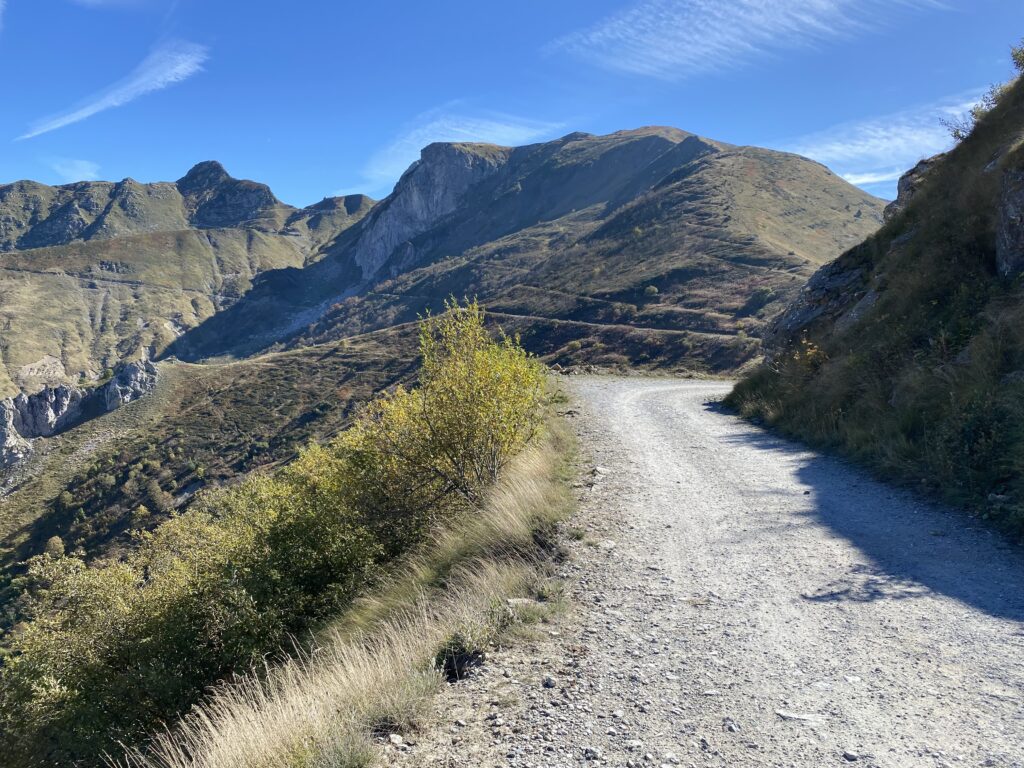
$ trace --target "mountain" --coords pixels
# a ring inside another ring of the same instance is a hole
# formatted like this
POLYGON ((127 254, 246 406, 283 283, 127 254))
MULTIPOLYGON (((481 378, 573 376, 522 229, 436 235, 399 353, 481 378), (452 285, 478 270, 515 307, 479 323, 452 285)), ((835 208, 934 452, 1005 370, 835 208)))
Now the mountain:
POLYGON ((303 210, 280 203, 265 185, 231 178, 219 163, 204 161, 175 183, 140 184, 129 178, 119 182, 82 182, 54 188, 26 180, 0 186, 0 346, 4 353, 0 371, 0 396, 35 391, 44 385, 93 384, 121 362, 160 355, 176 337, 242 297, 258 274, 267 270, 302 266, 319 258, 320 252, 372 207, 373 201, 363 196, 329 199, 303 210))
POLYGON ((737 147, 670 128, 645 128, 603 136, 575 133, 551 142, 513 148, 479 144, 431 144, 380 203, 361 196, 332 198, 302 210, 280 203, 264 185, 234 179, 217 163, 201 163, 174 184, 84 183, 52 188, 24 181, 0 188, 0 339, 9 400, 0 402, 1 434, 14 463, 29 455, 23 438, 32 437, 30 458, 8 471, 0 495, 0 571, 9 577, 52 536, 94 558, 131 544, 130 532, 150 529, 173 510, 187 506, 199 490, 290 459, 306 440, 326 438, 342 427, 360 401, 411 375, 419 313, 439 309, 447 296, 477 296, 497 322, 550 362, 730 374, 760 356, 760 337, 817 267, 877 230, 884 204, 806 158, 752 147, 737 147), (152 360, 157 366, 135 389, 121 387, 152 360))
POLYGON ((997 103, 952 152, 921 163, 900 181, 900 198, 889 210, 889 221, 881 231, 819 270, 768 334, 768 364, 740 383, 730 400, 735 407, 806 440, 836 448, 893 477, 940 495, 1024 534, 1024 294, 1024 80, 1020 79, 999 92, 997 103))
POLYGON ((555 141, 514 148, 480 144, 432 144, 403 176, 391 194, 327 248, 321 260, 305 268, 268 271, 259 277, 244 298, 174 340, 167 353, 191 360, 305 346, 409 322, 426 310, 437 310, 448 295, 476 295, 503 325, 521 331, 528 347, 554 361, 602 363, 725 372, 743 365, 760 353, 756 338, 815 268, 873 232, 882 223, 882 203, 806 158, 752 147, 736 147, 671 128, 652 127, 599 136, 576 132, 555 141))

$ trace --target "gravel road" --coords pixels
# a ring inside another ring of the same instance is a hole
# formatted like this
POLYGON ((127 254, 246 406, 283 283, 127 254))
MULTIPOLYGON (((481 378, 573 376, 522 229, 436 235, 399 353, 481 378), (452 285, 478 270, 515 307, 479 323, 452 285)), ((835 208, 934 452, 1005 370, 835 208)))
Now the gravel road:
POLYGON ((576 398, 574 419, 588 463, 577 524, 587 532, 562 571, 575 605, 541 640, 495 653, 480 675, 451 687, 441 705, 441 740, 403 748, 405 760, 418 765, 512 766, 651 765, 813 767, 835 765, 1024 767, 1024 553, 974 524, 965 514, 936 508, 838 461, 781 440, 720 411, 713 402, 728 392, 728 384, 633 378, 577 378, 569 385, 576 398))

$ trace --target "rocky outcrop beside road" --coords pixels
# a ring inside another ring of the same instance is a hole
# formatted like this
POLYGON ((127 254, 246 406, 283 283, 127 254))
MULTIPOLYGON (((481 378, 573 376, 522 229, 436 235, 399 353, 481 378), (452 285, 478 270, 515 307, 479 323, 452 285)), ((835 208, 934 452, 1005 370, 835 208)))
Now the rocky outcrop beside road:
POLYGON ((1007 170, 1003 177, 1000 204, 998 213, 996 237, 997 251, 997 264, 1000 274, 1005 277, 1012 277, 1024 271, 1024 169, 1007 170))
POLYGON ((886 223, 894 218, 906 208, 912 198, 919 192, 932 170, 947 156, 943 153, 920 161, 916 166, 901 176, 898 182, 897 191, 897 198, 884 209, 883 216, 886 223))

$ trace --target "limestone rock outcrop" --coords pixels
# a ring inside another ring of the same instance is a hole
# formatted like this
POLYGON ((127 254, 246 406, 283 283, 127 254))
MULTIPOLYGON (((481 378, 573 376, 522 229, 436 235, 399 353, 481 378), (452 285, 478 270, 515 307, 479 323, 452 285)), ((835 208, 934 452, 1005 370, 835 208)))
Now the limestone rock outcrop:
POLYGON ((919 192, 931 171, 945 158, 946 154, 939 154, 921 161, 910 170, 903 174, 899 179, 897 188, 898 194, 896 199, 886 207, 883 213, 884 220, 888 222, 905 209, 912 198, 919 192))
POLYGON ((32 394, 20 393, 16 397, 0 400, 0 469, 8 469, 24 461, 32 452, 31 439, 52 436, 103 413, 112 411, 144 396, 155 388, 158 377, 158 368, 150 360, 140 360, 122 366, 113 377, 103 385, 90 389, 62 385, 44 388, 32 394))
POLYGON ((466 191, 500 169, 508 159, 511 149, 489 145, 434 143, 423 149, 419 160, 406 171, 396 186, 394 194, 372 211, 363 223, 360 236, 352 252, 365 280, 374 277, 395 252, 401 249, 403 260, 412 263, 415 237, 438 225, 443 218, 457 209, 466 191))
POLYGON ((11 399, 8 398, 0 401, 0 470, 11 468, 24 461, 32 452, 31 444, 21 436, 13 424, 17 412, 11 399))
POLYGON ((140 360, 126 365, 103 387, 105 411, 109 412, 140 398, 152 391, 156 386, 158 374, 158 368, 149 360, 140 360))
POLYGON ((1024 271, 1024 169, 1007 170, 1003 177, 996 231, 997 264, 1000 274, 1005 277, 1012 277, 1024 271))
POLYGON ((38 392, 30 395, 21 392, 12 401, 15 412, 14 424, 19 433, 24 437, 52 436, 81 420, 84 403, 92 394, 85 390, 65 385, 55 387, 45 387, 38 392))

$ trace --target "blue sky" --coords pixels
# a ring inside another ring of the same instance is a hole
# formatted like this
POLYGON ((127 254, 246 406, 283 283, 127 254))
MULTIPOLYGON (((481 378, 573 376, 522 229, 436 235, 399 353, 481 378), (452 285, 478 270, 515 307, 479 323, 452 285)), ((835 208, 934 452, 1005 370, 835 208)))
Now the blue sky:
POLYGON ((796 151, 809 155, 878 195, 893 196, 897 173, 948 144, 941 117, 962 111, 991 83, 1009 78, 1008 44, 1024 35, 1024 3, 1019 0, 520 0, 355 3, 321 0, 219 2, 215 0, 0 0, 0 181, 30 178, 52 184, 82 179, 175 180, 201 159, 218 159, 236 176, 265 181, 284 201, 305 206, 328 195, 359 191, 383 197, 425 143, 438 140, 478 140, 520 145, 580 130, 599 133, 652 124, 671 125, 720 140, 796 151))

